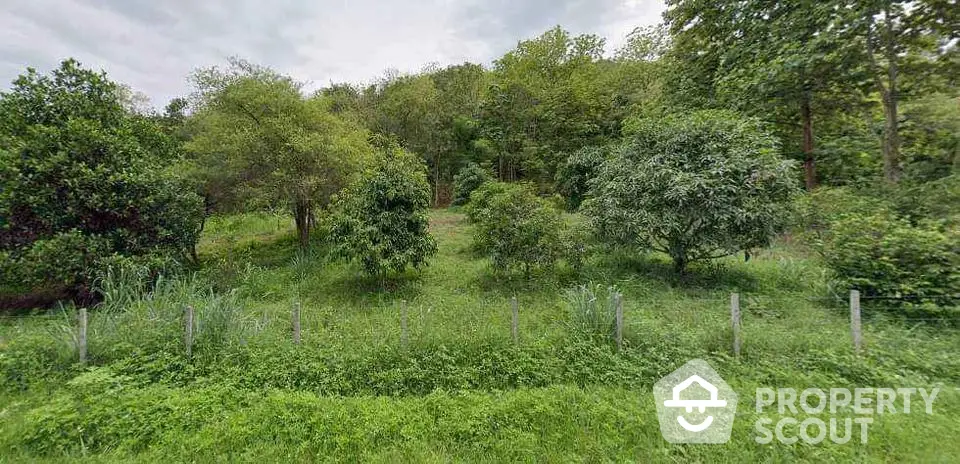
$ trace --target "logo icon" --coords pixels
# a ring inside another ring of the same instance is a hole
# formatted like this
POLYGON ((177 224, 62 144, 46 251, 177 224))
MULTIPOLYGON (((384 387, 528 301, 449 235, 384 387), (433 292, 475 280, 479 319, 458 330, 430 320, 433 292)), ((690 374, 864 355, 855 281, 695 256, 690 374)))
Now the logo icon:
POLYGON ((653 388, 661 431, 665 439, 671 443, 724 443, 729 441, 737 404, 737 395, 705 361, 695 358, 657 382, 653 388))

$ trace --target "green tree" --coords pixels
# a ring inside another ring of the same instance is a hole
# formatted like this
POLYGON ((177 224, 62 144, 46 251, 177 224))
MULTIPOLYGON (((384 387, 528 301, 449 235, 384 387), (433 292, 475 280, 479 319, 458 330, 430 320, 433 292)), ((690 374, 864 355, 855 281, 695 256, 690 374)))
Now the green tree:
POLYGON ((495 269, 501 273, 520 266, 528 277, 534 267, 552 266, 559 257, 562 247, 562 235, 565 229, 558 209, 546 201, 538 197, 525 185, 489 182, 473 193, 468 209, 475 223, 474 241, 476 248, 491 258, 495 269))
POLYGON ((359 261, 366 273, 382 280, 389 271, 400 272, 410 265, 418 269, 426 264, 427 259, 437 252, 436 242, 429 233, 427 212, 430 202, 430 189, 424 164, 415 155, 396 146, 388 146, 379 153, 373 166, 339 195, 332 206, 334 213, 331 219, 331 238, 339 255, 346 259, 359 261))
POLYGON ((534 39, 520 42, 516 48, 495 61, 481 111, 482 132, 498 156, 497 170, 501 180, 516 180, 521 178, 551 184, 561 155, 616 135, 616 124, 609 124, 614 88, 605 84, 607 67, 601 64, 605 40, 595 35, 572 36, 558 26, 534 39))
POLYGON ((805 181, 808 190, 817 186, 814 131, 814 118, 818 113, 825 115, 838 108, 852 105, 857 99, 860 77, 855 71, 859 49, 833 32, 841 13, 832 2, 799 1, 787 2, 755 2, 676 0, 670 2, 667 16, 678 47, 696 50, 682 56, 715 64, 712 76, 703 76, 715 89, 717 98, 726 106, 776 123, 787 151, 792 157, 793 146, 799 146, 804 165, 805 181), (794 142, 799 134, 800 144, 794 142), (711 55, 706 60, 701 54, 711 55))
MULTIPOLYGON (((440 69, 431 66, 414 75, 398 75, 390 72, 376 85, 367 88, 355 98, 361 113, 371 131, 397 138, 403 146, 421 155, 429 167, 435 206, 450 200, 450 184, 455 171, 476 151, 473 146, 476 130, 471 127, 478 114, 484 71, 479 65, 465 63, 440 69)), ((325 92, 337 97, 339 102, 353 101, 354 97, 343 87, 333 87, 325 92)))
POLYGON ((470 200, 470 195, 484 184, 493 180, 493 177, 489 170, 475 163, 471 163, 466 166, 455 176, 454 181, 455 188, 453 205, 462 205, 467 204, 470 200))
POLYGON ((299 84, 270 70, 234 60, 231 69, 225 71, 215 68, 200 71, 194 76, 197 92, 198 107, 192 119, 194 136, 186 148, 195 155, 198 176, 203 181, 208 198, 221 207, 239 207, 249 205, 277 208, 286 207, 292 209, 301 248, 308 247, 315 209, 327 204, 331 196, 350 181, 372 154, 366 131, 331 113, 330 102, 323 97, 304 98, 299 84))
POLYGON ((761 129, 759 122, 724 111, 706 111, 687 116, 675 116, 661 120, 633 120, 627 127, 628 138, 602 166, 583 209, 602 238, 612 242, 643 247, 669 254, 678 272, 683 272, 689 262, 720 257, 749 248, 764 246, 786 223, 792 198, 795 191, 792 163, 778 157, 776 140, 761 129))
POLYGON ((945 59, 950 60, 955 52, 956 42, 960 37, 960 15, 955 0, 877 0, 857 1, 847 0, 838 2, 838 11, 843 12, 843 17, 834 25, 837 32, 843 39, 861 46, 864 53, 864 68, 876 91, 880 95, 885 122, 882 143, 885 179, 891 182, 898 182, 902 174, 900 119, 899 107, 904 74, 924 74, 939 67, 945 59))
POLYGON ((589 146, 581 149, 570 155, 560 166, 557 173, 557 191, 567 199, 570 208, 574 210, 578 208, 588 192, 590 179, 594 178, 605 159, 609 150, 605 147, 589 146))
POLYGON ((71 58, 47 76, 30 69, 14 81, 11 91, 0 93, 0 250, 13 292, 21 296, 39 291, 55 297, 86 297, 92 293, 91 283, 111 259, 118 257, 144 258, 161 256, 176 259, 188 258, 198 238, 202 207, 201 199, 193 193, 191 187, 172 173, 171 164, 179 158, 176 146, 157 124, 124 108, 124 90, 102 73, 87 70, 71 58))

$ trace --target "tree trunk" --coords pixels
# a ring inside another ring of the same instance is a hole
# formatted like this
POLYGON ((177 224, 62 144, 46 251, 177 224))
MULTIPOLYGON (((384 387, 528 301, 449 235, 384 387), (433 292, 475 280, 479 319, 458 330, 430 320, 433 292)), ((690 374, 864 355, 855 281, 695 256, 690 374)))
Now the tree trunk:
POLYGON ((810 92, 804 92, 801 102, 801 117, 803 137, 802 146, 804 157, 805 188, 809 191, 813 190, 817 185, 814 151, 814 144, 813 125, 811 103, 811 96, 810 92))
POLYGON ((902 172, 902 168, 900 164, 900 140, 898 130, 898 101, 899 97, 897 84, 898 74, 897 52, 895 46, 896 38, 889 3, 884 10, 885 24, 885 37, 886 41, 885 53, 888 64, 887 73, 887 87, 885 92, 881 89, 883 100, 885 120, 885 125, 883 145, 884 170, 885 178, 888 182, 894 183, 899 182, 902 172))
POLYGON ((686 250, 681 245, 674 245, 669 248, 671 258, 673 262, 674 270, 677 274, 684 274, 688 263, 686 250))
POLYGON ((305 251, 309 248, 310 218, 310 214, 311 210, 309 200, 303 199, 297 199, 294 208, 294 217, 298 235, 300 248, 305 251))
POLYGON ((898 130, 898 104, 894 86, 896 82, 890 81, 890 91, 885 94, 883 99, 885 122, 884 130, 883 149, 884 172, 885 178, 888 182, 895 183, 899 182, 902 172, 902 168, 900 164, 900 140, 898 130))

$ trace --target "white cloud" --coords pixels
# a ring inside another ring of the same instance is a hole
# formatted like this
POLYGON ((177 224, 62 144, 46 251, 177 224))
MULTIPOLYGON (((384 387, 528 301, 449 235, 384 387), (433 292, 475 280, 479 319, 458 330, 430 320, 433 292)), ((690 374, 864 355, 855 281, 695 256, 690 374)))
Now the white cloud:
POLYGON ((406 72, 415 71, 430 63, 444 65, 470 61, 486 64, 516 44, 558 24, 576 33, 596 33, 608 38, 610 48, 622 42, 622 37, 636 26, 658 23, 664 7, 662 0, 278 0, 5 0, 0 7, 0 80, 8 84, 29 65, 46 72, 64 58, 73 56, 87 66, 106 70, 111 77, 149 95, 157 106, 189 91, 186 76, 196 68, 224 63, 228 56, 238 56, 313 83, 314 87, 342 81, 367 82, 391 68, 406 72))

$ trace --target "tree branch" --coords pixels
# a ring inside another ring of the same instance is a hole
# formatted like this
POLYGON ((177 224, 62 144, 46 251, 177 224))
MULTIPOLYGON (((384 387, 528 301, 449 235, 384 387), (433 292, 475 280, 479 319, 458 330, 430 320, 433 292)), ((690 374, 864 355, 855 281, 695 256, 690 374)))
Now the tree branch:
POLYGON ((250 111, 241 103, 237 103, 237 105, 241 111, 242 111, 256 122, 257 125, 260 126, 262 125, 260 120, 250 111))

